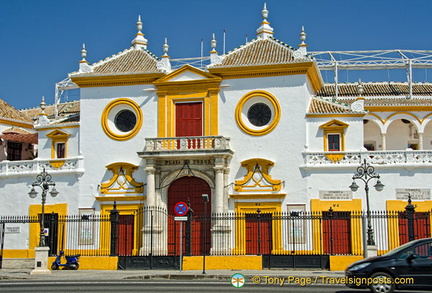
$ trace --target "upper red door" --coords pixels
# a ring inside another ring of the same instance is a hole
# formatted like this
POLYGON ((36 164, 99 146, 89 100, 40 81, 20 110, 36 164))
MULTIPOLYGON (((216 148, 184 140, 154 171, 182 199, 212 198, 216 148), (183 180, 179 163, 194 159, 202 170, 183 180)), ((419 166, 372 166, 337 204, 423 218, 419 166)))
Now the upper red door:
POLYGON ((176 103, 176 137, 193 136, 202 136, 203 123, 202 118, 202 102, 197 102, 195 103, 176 103))

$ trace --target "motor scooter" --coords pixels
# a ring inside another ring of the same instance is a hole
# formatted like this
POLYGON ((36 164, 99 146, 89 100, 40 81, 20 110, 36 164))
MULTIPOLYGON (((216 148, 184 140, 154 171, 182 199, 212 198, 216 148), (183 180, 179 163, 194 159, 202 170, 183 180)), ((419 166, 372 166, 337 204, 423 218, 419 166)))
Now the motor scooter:
POLYGON ((80 254, 67 256, 66 254, 65 256, 63 251, 60 251, 59 255, 57 255, 55 261, 52 263, 51 268, 53 270, 58 270, 60 266, 61 267, 65 267, 63 268, 66 269, 77 270, 79 267, 78 258, 79 260, 80 254), (61 262, 63 255, 66 259, 66 263, 64 263, 62 264, 61 262))

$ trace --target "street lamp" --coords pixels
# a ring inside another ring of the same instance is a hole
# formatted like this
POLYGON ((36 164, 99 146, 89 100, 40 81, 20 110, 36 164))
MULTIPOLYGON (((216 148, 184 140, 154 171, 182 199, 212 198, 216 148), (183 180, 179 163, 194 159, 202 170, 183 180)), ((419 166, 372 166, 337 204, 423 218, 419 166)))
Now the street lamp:
POLYGON ((46 194, 49 189, 49 186, 53 186, 52 190, 49 194, 53 197, 56 197, 59 192, 55 188, 55 184, 52 180, 52 176, 46 172, 44 167, 42 172, 36 176, 36 181, 32 184, 32 188, 29 194, 30 198, 35 198, 38 194, 34 187, 39 186, 42 190, 42 209, 40 221, 40 238, 39 247, 45 247, 44 219, 44 207, 46 200, 46 194))
POLYGON ((208 194, 202 194, 202 196, 204 204, 204 230, 203 253, 203 269, 202 274, 206 274, 205 270, 205 266, 206 248, 207 248, 206 241, 206 230, 207 212, 207 202, 209 201, 209 197, 208 194))
POLYGON ((380 175, 375 173, 374 167, 367 163, 365 158, 364 161, 357 169, 357 173, 353 175, 352 179, 354 179, 352 183, 349 187, 353 192, 357 191, 359 187, 354 180, 358 179, 362 180, 365 184, 365 188, 367 207, 367 227, 368 225, 367 234, 367 245, 375 245, 374 234, 371 223, 370 211, 369 198, 369 188, 368 184, 370 180, 376 178, 378 182, 374 186, 378 192, 382 191, 384 187, 380 180, 380 175))

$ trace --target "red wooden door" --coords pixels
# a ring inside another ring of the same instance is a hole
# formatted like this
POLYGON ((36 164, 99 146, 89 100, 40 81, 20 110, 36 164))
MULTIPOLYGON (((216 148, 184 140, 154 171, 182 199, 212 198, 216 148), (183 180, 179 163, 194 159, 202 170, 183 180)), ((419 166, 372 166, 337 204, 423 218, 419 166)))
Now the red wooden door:
MULTIPOLYGON (((413 217, 414 235, 414 239, 418 239, 431 237, 430 232, 430 214, 427 212, 415 212, 413 217)), ((399 215, 399 237, 400 245, 409 242, 408 225, 408 220, 405 212, 401 212, 399 215)))
POLYGON ((184 240, 183 245, 183 253, 194 255, 202 255, 204 247, 203 243, 204 233, 204 204, 202 194, 208 194, 209 200, 206 205, 207 209, 206 210, 206 252, 210 252, 211 242, 211 223, 210 219, 211 213, 211 192, 210 187, 205 180, 195 177, 188 177, 187 176, 175 180, 170 186, 168 190, 168 203, 169 223, 169 229, 177 229, 174 231, 168 231, 169 254, 176 255, 179 253, 180 249, 179 234, 178 236, 179 224, 173 223, 174 206, 176 203, 181 201, 190 204, 190 208, 192 211, 192 220, 189 225, 191 230, 190 235, 187 235, 187 227, 188 223, 185 223, 183 229, 184 240), (190 253, 187 252, 187 244, 188 240, 190 244, 190 253))
POLYGON ((118 232, 118 241, 117 239, 118 254, 122 256, 128 256, 132 255, 134 236, 134 215, 119 215, 118 232))
POLYGON ((351 254, 351 237, 350 216, 350 212, 323 212, 323 235, 324 253, 329 254, 351 254))
POLYGON ((202 102, 196 103, 176 103, 176 137, 193 136, 202 136, 202 127, 203 129, 202 122, 202 102))
POLYGON ((272 214, 268 213, 260 214, 250 214, 246 214, 246 254, 260 255, 265 254, 270 254, 272 247, 272 214))

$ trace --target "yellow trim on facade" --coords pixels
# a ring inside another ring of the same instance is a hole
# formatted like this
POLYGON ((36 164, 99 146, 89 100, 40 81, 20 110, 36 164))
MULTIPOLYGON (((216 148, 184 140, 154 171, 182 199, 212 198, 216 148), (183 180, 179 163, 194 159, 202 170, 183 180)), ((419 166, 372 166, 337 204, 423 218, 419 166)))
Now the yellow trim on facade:
POLYGON ((363 117, 370 113, 358 114, 324 114, 314 113, 310 113, 305 115, 307 116, 305 117, 310 118, 327 118, 332 117, 330 118, 337 117, 363 117))
MULTIPOLYGON (((134 239, 130 239, 133 243, 132 255, 137 255, 142 245, 142 238, 143 218, 143 213, 139 212, 143 207, 143 203, 138 203, 134 204, 134 203, 125 204, 121 202, 117 202, 116 208, 120 215, 134 215, 134 239)), ((101 209, 100 214, 108 216, 113 208, 113 204, 101 204, 101 209)), ((108 252, 110 248, 110 240, 108 236, 105 240, 101 245, 102 250, 106 250, 108 252)), ((107 229, 110 225, 109 221, 103 224, 107 226, 107 229)))
MULTIPOLYGON (((209 270, 262 270, 262 256, 252 256, 206 256, 206 269, 209 270)), ((186 271, 189 270, 202 270, 203 266, 203 256, 183 256, 183 262, 182 269, 186 271)))
POLYGON ((129 201, 144 201, 146 198, 146 196, 140 196, 142 195, 134 196, 113 196, 109 195, 111 196, 97 196, 94 198, 98 201, 103 202, 107 202, 107 201, 111 202, 116 201, 116 202, 129 201))
POLYGON ((230 198, 237 199, 261 199, 259 200, 266 199, 281 199, 285 198, 287 194, 285 193, 279 193, 257 194, 247 194, 241 193, 243 194, 232 194, 231 193, 230 198))
POLYGON ((203 118, 202 136, 209 136, 218 135, 218 101, 219 85, 221 78, 198 69, 189 65, 186 65, 181 68, 155 81, 154 84, 157 88, 158 100, 158 137, 175 137, 176 133, 175 124, 176 126, 175 107, 176 103, 191 102, 202 102, 202 108, 203 118), (203 77, 202 79, 178 81, 171 80, 188 71, 203 77))
MULTIPOLYGON (((414 118, 420 123, 421 123, 420 119, 413 114, 408 112, 396 112, 398 113, 394 113, 388 116, 385 121, 386 121, 386 122, 390 120, 390 118, 394 117, 395 116, 402 115, 404 114, 410 116, 414 118)), ((422 110, 423 112, 423 107, 422 110)), ((406 110, 405 108, 404 110, 406 110)))
POLYGON ((146 84, 150 84, 157 79, 165 75, 162 73, 152 73, 150 74, 129 74, 115 75, 93 76, 71 76, 71 80, 81 88, 92 87, 120 86, 141 85, 146 84))
POLYGON ((29 129, 33 129, 34 127, 34 125, 30 123, 15 121, 7 119, 1 118, 0 117, 0 122, 1 124, 5 124, 14 126, 21 127, 29 129))
POLYGON ((235 180, 234 190, 238 192, 264 191, 267 187, 268 191, 280 191, 282 186, 281 180, 276 180, 272 178, 269 174, 269 169, 275 164, 272 161, 260 158, 254 158, 241 162, 241 166, 247 169, 248 173, 246 174, 242 180, 235 180), (256 174, 258 175, 257 177, 253 176, 256 174), (245 184, 249 183, 249 185, 245 184))
POLYGON ((35 128, 38 130, 42 130, 59 129, 75 128, 79 128, 80 127, 78 123, 77 125, 71 125, 65 126, 59 125, 54 127, 52 126, 48 127, 38 126, 35 128))
MULTIPOLYGON (((343 200, 329 200, 311 199, 310 206, 312 213, 320 213, 329 211, 330 207, 334 211, 352 212, 356 212, 360 213, 362 210, 362 203, 361 199, 343 200)), ((362 243, 362 239, 357 237, 362 234, 360 230, 362 226, 362 222, 360 217, 351 219, 351 225, 350 230, 355 232, 351 234, 351 253, 354 255, 363 255, 362 243)), ((313 249, 315 254, 324 254, 324 247, 322 241, 323 229, 320 221, 314 221, 313 226, 313 249)))
MULTIPOLYGON (((281 214, 281 202, 235 202, 235 212, 237 215, 256 214, 259 208, 261 214, 268 213, 277 214, 281 214)), ((236 220, 235 226, 235 247, 233 250, 233 254, 238 255, 246 255, 246 222, 245 218, 236 220)), ((279 254, 283 251, 282 240, 282 224, 280 220, 272 219, 272 247, 271 252, 274 254, 279 254)))
MULTIPOLYGON (((34 257, 34 248, 39 246, 40 236, 40 223, 39 222, 35 223, 30 223, 29 240, 29 253, 30 257, 34 257)), ((44 209, 44 213, 47 215, 52 213, 56 213, 59 217, 66 216, 68 207, 67 203, 61 203, 52 205, 50 204, 45 204, 44 209)), ((62 248, 67 246, 65 242, 66 237, 63 237, 63 234, 66 233, 67 225, 63 222, 58 222, 58 234, 57 247, 62 248)), ((41 214, 42 204, 33 204, 29 206, 29 215, 32 217, 37 217, 41 214)))
MULTIPOLYGON (((65 132, 60 130, 61 129, 57 129, 47 134, 46 136, 51 139, 52 142, 51 147, 51 158, 54 159, 58 159, 57 155, 56 146, 57 143, 64 143, 65 145, 65 154, 64 158, 68 157, 68 140, 71 134, 65 132)), ((51 162, 53 163, 50 162, 51 165, 56 168, 60 168, 53 165, 60 165, 60 162, 56 161, 51 162)), ((63 165, 62 163, 60 167, 63 165)))
POLYGON ((334 119, 320 126, 320 127, 324 132, 323 136, 324 142, 324 151, 329 151, 328 146, 328 135, 333 134, 337 134, 339 135, 340 143, 340 149, 334 153, 329 154, 325 154, 328 159, 334 162, 336 162, 343 158, 345 156, 342 154, 336 152, 341 151, 345 151, 345 136, 344 134, 346 129, 349 125, 348 124, 338 120, 334 119))
POLYGON ((408 106, 403 105, 399 106, 373 106, 365 107, 365 109, 370 111, 377 112, 396 112, 401 110, 408 111, 422 111, 420 112, 428 111, 432 111, 432 106, 426 106, 422 105, 416 106, 408 106))
POLYGON ((142 193, 144 190, 144 183, 135 181, 132 174, 139 167, 132 164, 124 162, 117 162, 106 166, 107 170, 111 171, 113 175, 108 183, 102 183, 100 190, 101 194, 114 194, 137 193, 142 193), (130 184, 133 187, 129 187, 130 184))
MULTIPOLYGON (((390 217, 388 220, 388 250, 391 250, 401 245, 399 237, 399 219, 396 217, 390 217)), ((406 205, 408 204, 406 200, 386 200, 386 211, 393 211, 396 213, 399 211, 404 213, 406 205)), ((430 212, 432 209, 432 200, 428 200, 424 201, 413 201, 412 203, 415 208, 415 212, 430 212)), ((432 213, 429 220, 432 224, 432 213)), ((428 231, 431 232, 432 230, 428 231)))
POLYGON ((62 167, 66 161, 67 160, 54 160, 56 161, 51 161, 49 162, 52 167, 57 169, 62 167))
POLYGON ((267 76, 272 76, 295 75, 305 74, 310 82, 312 89, 316 94, 324 85, 324 83, 321 74, 315 61, 311 62, 291 63, 282 64, 264 65, 229 67, 217 67, 209 68, 210 73, 220 76, 224 79, 245 78, 253 78, 267 76))
POLYGON ((236 107, 235 113, 235 117, 237 124, 242 131, 250 135, 256 136, 260 136, 265 135, 269 133, 274 130, 274 129, 278 124, 280 120, 281 114, 281 110, 280 105, 276 97, 275 97, 270 93, 266 91, 258 90, 250 92, 241 98, 236 107), (273 108, 274 114, 273 120, 265 128, 257 129, 253 129, 247 126, 243 120, 248 118, 243 116, 243 110, 246 102, 255 97, 265 98, 267 100, 271 103, 273 108))
POLYGON ((124 98, 120 98, 112 101, 107 105, 103 111, 101 118, 102 129, 103 129, 107 136, 114 140, 122 141, 131 139, 138 133, 143 123, 143 114, 141 109, 138 104, 134 101, 129 99, 124 98), (113 131, 110 127, 108 122, 109 120, 109 115, 113 108, 121 105, 125 105, 130 107, 134 110, 137 121, 135 127, 130 131, 124 134, 120 134, 113 131))

